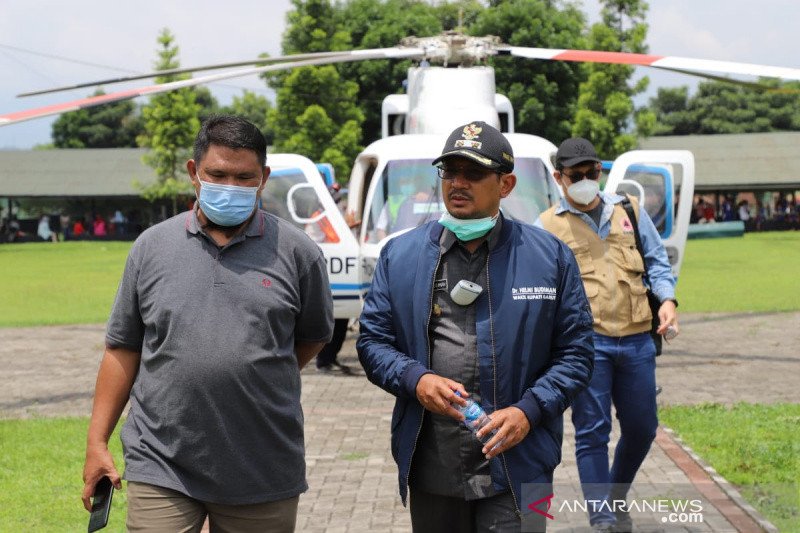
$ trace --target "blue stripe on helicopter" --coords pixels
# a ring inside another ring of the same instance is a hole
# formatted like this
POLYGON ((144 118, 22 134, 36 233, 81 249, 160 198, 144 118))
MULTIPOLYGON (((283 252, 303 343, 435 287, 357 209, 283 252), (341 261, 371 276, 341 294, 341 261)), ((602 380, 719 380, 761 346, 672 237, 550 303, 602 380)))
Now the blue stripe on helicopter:
POLYGON ((331 284, 331 289, 333 293, 333 300, 355 300, 360 298, 361 294, 365 294, 370 284, 368 283, 358 284, 337 283, 339 284, 331 284), (350 294, 348 295, 336 294, 336 291, 359 291, 360 294, 350 294))
POLYGON ((340 283, 330 284, 331 290, 356 290, 365 289, 369 288, 370 284, 368 283, 356 284, 340 283))

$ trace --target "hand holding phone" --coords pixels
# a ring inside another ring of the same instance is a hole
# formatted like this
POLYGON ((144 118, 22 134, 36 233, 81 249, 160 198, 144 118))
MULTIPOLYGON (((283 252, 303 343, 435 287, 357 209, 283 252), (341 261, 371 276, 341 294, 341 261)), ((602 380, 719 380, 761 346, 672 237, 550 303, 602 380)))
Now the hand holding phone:
POLYGON ((91 533, 103 528, 107 525, 114 488, 111 479, 107 476, 103 476, 97 483, 94 491, 91 512, 88 527, 88 533, 91 533))

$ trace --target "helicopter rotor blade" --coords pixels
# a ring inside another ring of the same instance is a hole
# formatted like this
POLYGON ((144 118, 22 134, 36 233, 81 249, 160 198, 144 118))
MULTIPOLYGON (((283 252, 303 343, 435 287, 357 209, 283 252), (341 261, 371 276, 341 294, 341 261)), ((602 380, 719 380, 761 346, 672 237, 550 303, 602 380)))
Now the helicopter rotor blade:
MULTIPOLYGON (((745 75, 800 81, 800 69, 737 62, 697 59, 672 56, 666 56, 630 53, 583 50, 553 49, 525 47, 508 47, 498 47, 498 54, 535 59, 599 63, 624 64, 650 67, 687 74, 717 79, 705 73, 711 73, 745 75)), ((736 81, 725 78, 725 81, 736 81)))
POLYGON ((359 61, 371 59, 412 58, 421 58, 424 54, 423 49, 407 47, 349 51, 335 56, 287 62, 270 65, 239 70, 161 84, 90 97, 53 105, 0 115, 0 127, 45 116, 54 115, 145 95, 150 95, 227 79, 268 72, 300 67, 359 61))
POLYGON ((259 66, 292 60, 300 60, 335 57, 350 54, 349 50, 340 52, 328 52, 310 53, 260 58, 255 60, 212 64, 194 67, 178 68, 107 79, 71 85, 20 93, 16 97, 28 97, 102 85, 106 85, 170 75, 196 72, 200 71, 239 67, 251 65, 259 66))

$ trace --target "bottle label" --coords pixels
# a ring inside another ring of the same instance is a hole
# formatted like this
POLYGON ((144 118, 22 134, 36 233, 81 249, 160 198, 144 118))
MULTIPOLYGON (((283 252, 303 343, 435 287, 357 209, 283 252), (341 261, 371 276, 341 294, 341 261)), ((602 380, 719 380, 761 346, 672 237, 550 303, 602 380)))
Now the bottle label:
POLYGON ((476 403, 472 403, 471 405, 467 406, 464 412, 464 415, 466 419, 471 421, 476 420, 481 416, 482 410, 480 406, 476 403))

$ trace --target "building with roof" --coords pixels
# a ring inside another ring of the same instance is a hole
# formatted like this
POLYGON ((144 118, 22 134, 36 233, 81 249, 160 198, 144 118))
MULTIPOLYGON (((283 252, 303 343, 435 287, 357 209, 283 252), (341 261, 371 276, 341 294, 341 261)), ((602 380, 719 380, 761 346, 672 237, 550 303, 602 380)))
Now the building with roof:
POLYGON ((768 133, 671 136, 650 137, 640 142, 640 149, 657 150, 669 150, 682 149, 691 151, 695 156, 696 192, 701 193, 732 192, 751 192, 760 191, 793 193, 800 190, 800 132, 772 132, 768 133))
MULTIPOLYGON (((59 226, 59 214, 66 214, 73 221, 83 218, 87 223, 99 215, 109 220, 118 210, 131 224, 129 235, 134 236, 141 228, 165 217, 171 208, 170 202, 152 203, 142 199, 136 184, 147 186, 157 181, 153 169, 141 161, 146 149, 65 149, 18 151, 0 151, 0 220, 4 220, 12 213, 25 233, 34 233, 39 215, 50 214, 51 226, 59 226)), ((57 232, 61 227, 53 227, 57 232)))
POLYGON ((798 208, 800 187, 800 132, 771 132, 765 133, 674 136, 653 137, 641 140, 640 149, 664 150, 683 149, 693 152, 695 160, 695 192, 697 201, 701 198, 712 205, 717 220, 729 220, 733 209, 733 218, 738 218, 738 208, 746 201, 745 210, 750 212, 750 218, 746 223, 747 230, 797 229, 800 225, 800 212, 798 208))

